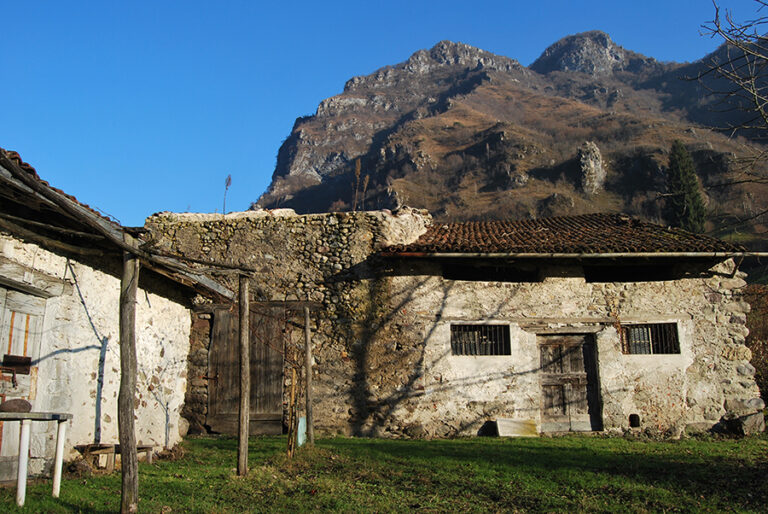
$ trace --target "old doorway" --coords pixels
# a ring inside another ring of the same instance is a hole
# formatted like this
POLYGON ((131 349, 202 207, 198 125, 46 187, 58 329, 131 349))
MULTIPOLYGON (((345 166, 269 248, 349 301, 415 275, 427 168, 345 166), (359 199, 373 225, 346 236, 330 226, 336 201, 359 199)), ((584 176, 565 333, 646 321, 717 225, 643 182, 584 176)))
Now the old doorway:
POLYGON ((599 387, 596 350, 592 335, 586 334, 575 334, 561 335, 538 335, 540 358, 541 402, 541 432, 590 431, 602 430, 602 411, 599 387))
MULTIPOLYGON (((277 307, 256 306, 251 308, 250 327, 250 347, 251 364, 250 435, 282 434, 284 338, 288 327, 285 311, 277 307)), ((239 385, 239 325, 237 310, 216 309, 214 315, 209 354, 207 423, 211 431, 225 434, 238 435, 239 385)))

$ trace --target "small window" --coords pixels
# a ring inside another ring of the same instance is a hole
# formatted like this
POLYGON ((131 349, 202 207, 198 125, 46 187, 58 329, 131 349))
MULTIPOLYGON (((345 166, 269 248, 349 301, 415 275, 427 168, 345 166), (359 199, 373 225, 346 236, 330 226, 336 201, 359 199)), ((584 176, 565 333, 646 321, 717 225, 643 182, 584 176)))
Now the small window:
POLYGON ((453 355, 486 356, 491 355, 511 355, 509 325, 463 325, 451 325, 451 347, 453 355))
POLYGON ((622 350, 623 354, 680 354, 680 348, 676 323, 658 323, 656 324, 643 324, 623 326, 621 330, 622 350))

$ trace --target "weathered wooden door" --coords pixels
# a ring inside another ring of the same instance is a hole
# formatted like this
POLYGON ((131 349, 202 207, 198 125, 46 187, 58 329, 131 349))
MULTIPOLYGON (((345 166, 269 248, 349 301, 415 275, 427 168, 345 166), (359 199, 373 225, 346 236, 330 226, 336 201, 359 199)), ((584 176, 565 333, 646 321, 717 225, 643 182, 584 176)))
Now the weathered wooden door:
POLYGON ((602 430, 602 420, 594 343, 585 335, 543 335, 538 337, 540 353, 541 370, 541 432, 602 430))
MULTIPOLYGON (((278 309, 252 309, 250 323, 251 388, 250 411, 250 431, 251 435, 266 434, 280 434, 282 430, 283 358, 283 331, 286 326, 278 309)), ((209 366, 208 379, 209 387, 207 423, 212 431, 236 436, 238 427, 239 391, 239 330, 238 313, 222 309, 215 311, 209 354, 209 366)))

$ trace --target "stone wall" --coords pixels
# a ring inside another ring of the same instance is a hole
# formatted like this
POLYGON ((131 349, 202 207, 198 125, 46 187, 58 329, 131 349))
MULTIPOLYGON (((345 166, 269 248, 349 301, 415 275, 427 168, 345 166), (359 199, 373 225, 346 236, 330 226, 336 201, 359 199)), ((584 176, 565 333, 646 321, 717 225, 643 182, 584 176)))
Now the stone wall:
MULTIPOLYGON (((10 291, 16 283, 21 290, 38 280, 61 285, 54 295, 44 300, 45 308, 42 330, 29 352, 33 359, 33 383, 27 391, 9 392, 8 397, 28 397, 35 411, 69 412, 75 416, 68 426, 66 448, 73 457, 74 445, 94 443, 97 439, 104 443, 118 443, 117 400, 120 378, 119 339, 119 259, 102 259, 93 263, 67 258, 0 232, 0 260, 6 264, 1 280, 10 291), (17 276, 8 276, 8 269, 24 270, 17 276)), ((135 399, 136 433, 138 444, 158 446, 173 445, 180 440, 179 428, 180 414, 186 388, 186 365, 190 337, 188 299, 180 295, 177 285, 143 271, 138 296, 136 343, 138 364, 137 394, 135 399)), ((40 473, 54 455, 55 423, 32 423, 30 472, 40 473)), ((2 456, 17 455, 18 423, 5 423, 3 430, 2 456)))
MULTIPOLYGON (((209 215, 160 213, 146 220, 160 249, 194 258, 221 261, 256 269, 251 285, 256 300, 313 300, 322 306, 314 315, 314 381, 316 397, 315 423, 320 432, 378 436, 437 437, 476 433, 485 420, 503 417, 540 424, 540 387, 537 333, 589 333, 596 343, 605 429, 627 429, 630 414, 639 414, 643 427, 674 433, 711 428, 726 416, 737 417, 754 413, 759 407, 757 390, 744 341, 746 304, 738 300, 744 274, 732 276, 733 263, 722 263, 700 276, 678 280, 620 283, 587 283, 579 265, 544 268, 542 282, 473 282, 443 279, 438 261, 386 259, 375 255, 384 245, 413 242, 431 221, 425 212, 404 209, 395 215, 385 212, 296 215, 288 210, 209 215), (486 358, 450 355, 450 323, 505 323, 510 326, 512 355, 486 358), (622 355, 617 326, 635 322, 675 322, 680 335, 680 355, 622 355)), ((188 392, 185 414, 196 429, 203 430, 208 382, 199 379, 188 392)), ((200 377, 204 373, 210 329, 207 320, 199 320, 199 337, 193 341, 191 357, 200 377)), ((221 281, 235 289, 234 278, 221 274, 221 281)))
POLYGON ((639 414, 643 428, 677 434, 686 429, 701 431, 712 428, 725 416, 753 414, 762 406, 744 340, 746 335, 745 316, 749 306, 739 300, 740 290, 745 284, 743 272, 730 278, 734 265, 731 261, 716 266, 703 277, 666 281, 613 283, 587 283, 577 267, 550 270, 542 282, 518 283, 469 282, 444 280, 436 264, 405 263, 392 284, 401 292, 395 301, 408 306, 409 313, 401 322, 425 339, 423 354, 424 367, 415 389, 423 392, 405 400, 393 413, 405 425, 419 423, 430 433, 475 433, 485 420, 496 416, 540 423, 540 394, 537 334, 592 332, 596 342, 604 427, 610 430, 629 429, 629 414, 639 414), (452 322, 509 323, 511 327, 512 355, 507 357, 471 357, 451 355, 449 327, 452 322), (639 323, 677 323, 681 353, 672 355, 623 355, 617 325, 639 323), (432 405, 442 405, 440 409, 428 409, 432 405))

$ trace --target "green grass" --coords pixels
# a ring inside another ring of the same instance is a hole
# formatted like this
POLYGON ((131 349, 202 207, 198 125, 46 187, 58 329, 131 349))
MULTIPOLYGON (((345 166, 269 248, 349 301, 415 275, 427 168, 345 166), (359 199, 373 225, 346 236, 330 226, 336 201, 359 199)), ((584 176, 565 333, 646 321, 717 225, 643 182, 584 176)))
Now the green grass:
MULTIPOLYGON (((236 439, 194 438, 183 443, 187 454, 181 459, 140 466, 140 512, 306 512, 315 510, 355 512, 458 511, 622 511, 645 512, 672 511, 765 511, 768 503, 768 437, 737 439, 690 439, 668 442, 574 436, 570 437, 511 439, 483 438, 433 441, 404 441, 342 438, 320 440, 314 449, 301 449, 292 461, 284 457, 284 437, 253 438, 250 448, 250 474, 244 478, 235 477, 236 439)), ((116 474, 64 479, 60 500, 50 498, 50 481, 29 485, 25 512, 112 512, 119 509, 120 475, 116 474)), ((1 511, 15 511, 14 488, 0 489, 1 511)))

